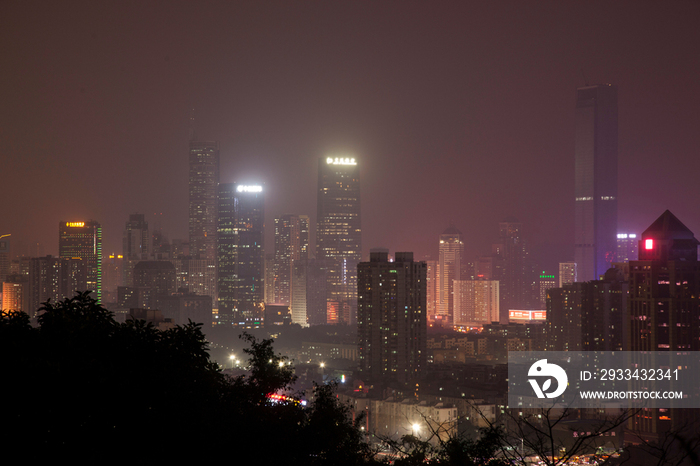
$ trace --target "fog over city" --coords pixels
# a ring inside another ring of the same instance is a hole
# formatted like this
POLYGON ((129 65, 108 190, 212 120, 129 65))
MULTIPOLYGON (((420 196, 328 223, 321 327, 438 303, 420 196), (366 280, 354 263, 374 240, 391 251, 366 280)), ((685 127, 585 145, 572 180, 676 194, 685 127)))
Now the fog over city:
POLYGON ((120 252, 124 224, 132 212, 144 213, 152 229, 159 227, 169 239, 188 239, 188 143, 192 125, 199 139, 220 141, 222 182, 265 183, 266 244, 271 246, 273 217, 286 213, 307 214, 315 226, 318 157, 351 156, 360 160, 363 259, 375 245, 437 258, 438 235, 452 222, 462 231, 467 258, 488 254, 501 220, 516 216, 542 270, 555 271, 558 262, 573 260, 574 152, 576 88, 610 82, 618 87, 619 125, 618 194, 619 230, 639 233, 668 207, 693 231, 700 231, 699 199, 699 104, 700 42, 698 2, 471 2, 449 3, 407 2, 6 2, 1 19, 0 143, 5 204, 0 221, 0 234, 12 233, 13 255, 57 254, 59 220, 92 218, 103 224, 104 252, 120 252))

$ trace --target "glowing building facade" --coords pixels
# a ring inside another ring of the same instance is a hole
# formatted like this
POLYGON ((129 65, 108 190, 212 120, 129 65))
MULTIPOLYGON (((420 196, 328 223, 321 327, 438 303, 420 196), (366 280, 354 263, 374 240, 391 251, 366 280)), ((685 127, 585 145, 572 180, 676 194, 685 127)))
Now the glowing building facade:
POLYGON ((453 281, 461 279, 461 270, 464 251, 464 247, 460 231, 453 226, 449 226, 440 236, 439 241, 439 261, 438 265, 439 269, 439 307, 436 317, 436 322, 441 325, 452 325, 454 318, 454 304, 453 281))
POLYGON ((361 233, 359 164, 355 158, 339 157, 326 157, 319 160, 317 227, 316 241, 317 257, 326 266, 326 295, 330 308, 338 309, 339 320, 348 323, 354 323, 356 314, 357 298, 357 266, 361 259, 361 233))
POLYGON ((93 296, 100 303, 102 299, 102 231, 101 226, 98 222, 92 220, 88 221, 60 221, 59 226, 59 259, 73 259, 78 258, 84 261, 87 281, 87 289, 93 292, 93 296))
POLYGON ((230 183, 218 185, 218 260, 217 265, 218 287, 218 315, 219 323, 252 326, 260 325, 263 317, 264 289, 264 194, 262 185, 246 185, 230 183))

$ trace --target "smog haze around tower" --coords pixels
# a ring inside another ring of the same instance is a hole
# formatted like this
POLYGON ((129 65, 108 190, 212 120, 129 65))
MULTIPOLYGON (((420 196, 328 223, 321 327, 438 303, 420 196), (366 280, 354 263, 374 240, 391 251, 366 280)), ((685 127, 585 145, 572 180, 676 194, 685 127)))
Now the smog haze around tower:
POLYGON ((273 218, 288 213, 309 214, 311 251, 316 247, 318 157, 345 154, 361 159, 363 261, 375 245, 438 259, 437 237, 451 220, 463 235, 465 257, 470 260, 490 249, 498 223, 512 215, 522 224, 531 257, 543 262, 541 270, 557 270, 559 262, 573 261, 576 121, 576 90, 592 84, 613 83, 618 89, 618 231, 641 232, 658 213, 670 208, 692 231, 700 231, 700 216, 695 199, 700 198, 699 113, 700 38, 698 2, 681 1, 665 4, 627 1, 573 3, 467 2, 438 5, 387 1, 372 5, 342 1, 325 4, 274 2, 193 3, 179 1, 143 4, 77 1, 66 4, 9 1, 0 18, 0 40, 3 44, 0 96, 0 146, 5 204, 0 221, 0 235, 11 234, 12 256, 58 255, 57 222, 68 219, 93 219, 102 225, 104 251, 120 252, 124 223, 132 213, 143 213, 151 229, 159 225, 170 239, 189 239, 189 112, 196 107, 197 140, 219 142, 220 182, 255 180, 265 183, 266 246, 273 245, 273 218))

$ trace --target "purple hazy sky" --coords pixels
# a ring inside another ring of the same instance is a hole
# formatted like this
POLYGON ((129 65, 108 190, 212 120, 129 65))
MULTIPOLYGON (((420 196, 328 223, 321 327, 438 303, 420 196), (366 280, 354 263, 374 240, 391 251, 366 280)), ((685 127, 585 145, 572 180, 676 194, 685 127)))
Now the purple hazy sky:
POLYGON ((94 218, 103 224, 105 252, 121 251, 121 234, 129 213, 146 213, 151 225, 160 225, 169 238, 187 238, 188 115, 195 108, 197 135, 221 142, 221 181, 265 181, 269 252, 273 217, 283 213, 316 214, 317 157, 348 154, 361 160, 363 250, 378 246, 415 252, 418 257, 437 252, 437 236, 452 220, 464 234, 468 256, 488 253, 499 221, 513 215, 524 223, 525 234, 548 269, 573 257, 574 90, 585 83, 611 82, 619 87, 619 229, 640 232, 667 208, 700 237, 700 156, 700 27, 700 3, 695 1, 537 2, 340 2, 200 2, 188 1, 43 2, 5 1, 0 19, 0 142, 3 206, 0 216, 0 234, 11 233, 15 254, 37 241, 40 253, 57 254, 59 220, 94 218))

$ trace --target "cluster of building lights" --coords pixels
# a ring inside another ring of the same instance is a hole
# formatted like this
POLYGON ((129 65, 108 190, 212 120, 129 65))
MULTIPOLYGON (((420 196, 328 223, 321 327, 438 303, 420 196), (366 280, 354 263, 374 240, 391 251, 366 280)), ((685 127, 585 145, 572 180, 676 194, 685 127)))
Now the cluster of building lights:
POLYGON ((626 239, 628 238, 633 239, 634 239, 638 236, 635 234, 629 234, 619 233, 621 234, 617 234, 617 238, 620 239, 626 239))
POLYGON ((67 222, 66 225, 68 227, 84 227, 86 223, 82 222, 67 222))

